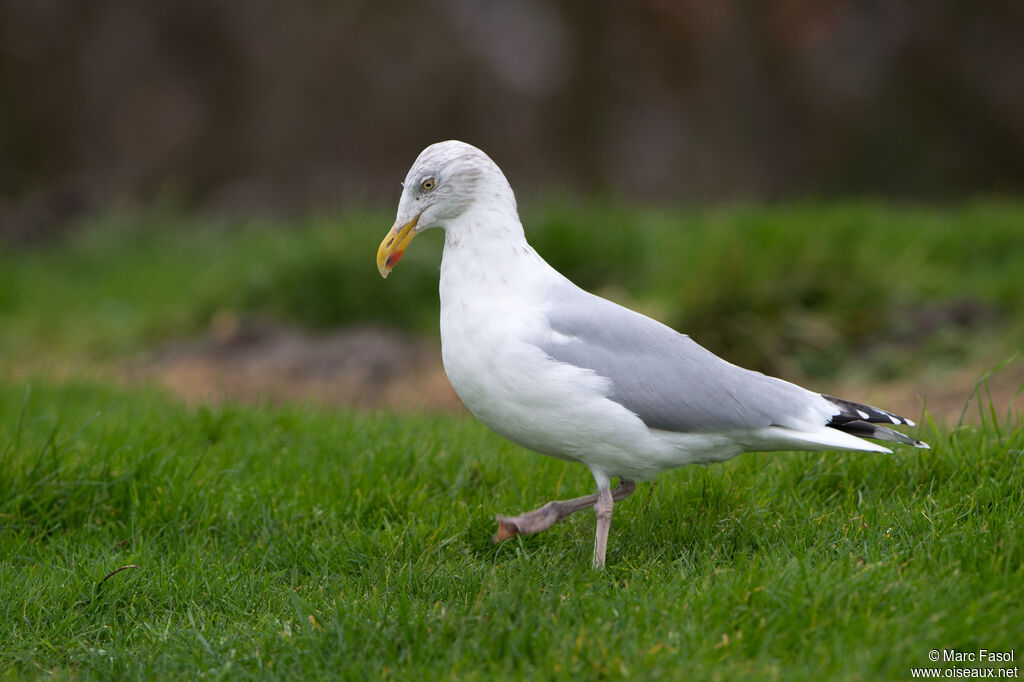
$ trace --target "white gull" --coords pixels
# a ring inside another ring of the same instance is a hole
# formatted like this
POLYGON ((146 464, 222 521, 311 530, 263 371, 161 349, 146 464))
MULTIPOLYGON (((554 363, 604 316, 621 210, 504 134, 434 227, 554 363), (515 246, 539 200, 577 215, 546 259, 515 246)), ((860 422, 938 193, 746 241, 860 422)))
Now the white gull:
POLYGON ((531 450, 588 466, 596 482, 598 493, 572 500, 551 502, 536 510, 514 517, 498 516, 498 540, 545 529, 578 510, 593 507, 598 518, 593 563, 604 566, 613 503, 633 493, 636 480, 650 480, 662 471, 691 464, 723 461, 748 451, 809 450, 891 451, 863 437, 928 448, 927 444, 879 424, 914 426, 913 422, 880 409, 816 393, 788 382, 729 364, 682 334, 650 318, 582 290, 546 263, 526 241, 512 189, 498 166, 479 149, 457 140, 427 146, 407 174, 394 226, 379 247, 376 264, 386 278, 413 238, 426 229, 440 227, 446 231, 440 275, 440 326, 443 364, 450 382, 464 404, 483 423, 506 438, 531 450))

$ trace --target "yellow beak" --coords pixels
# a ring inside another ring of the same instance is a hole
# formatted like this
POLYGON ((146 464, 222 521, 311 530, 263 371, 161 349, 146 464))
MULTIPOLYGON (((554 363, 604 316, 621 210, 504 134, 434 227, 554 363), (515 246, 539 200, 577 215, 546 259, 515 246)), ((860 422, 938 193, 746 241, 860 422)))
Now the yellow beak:
POLYGON ((387 278, 393 268, 400 260, 405 250, 416 234, 414 229, 417 224, 419 216, 417 215, 413 220, 406 224, 401 226, 396 222, 380 245, 377 255, 377 267, 382 277, 387 278))

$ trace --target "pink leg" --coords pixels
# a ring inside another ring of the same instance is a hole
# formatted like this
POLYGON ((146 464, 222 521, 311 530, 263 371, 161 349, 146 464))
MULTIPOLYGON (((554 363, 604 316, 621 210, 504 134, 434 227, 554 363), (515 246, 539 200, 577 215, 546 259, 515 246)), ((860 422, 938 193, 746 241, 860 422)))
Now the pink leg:
POLYGON ((607 542, 614 503, 613 495, 609 489, 603 487, 598 494, 598 499, 594 507, 597 519, 593 564, 595 568, 605 568, 607 542))
MULTIPOLYGON (((499 524, 499 529, 493 538, 493 542, 500 542, 520 534, 532 534, 546 529, 577 511, 595 506, 599 502, 600 490, 599 493, 564 501, 552 501, 537 509, 515 517, 499 515, 495 518, 499 524)), ((612 491, 604 488, 604 493, 609 493, 609 505, 613 501, 621 501, 634 492, 635 482, 621 478, 616 488, 612 491)))

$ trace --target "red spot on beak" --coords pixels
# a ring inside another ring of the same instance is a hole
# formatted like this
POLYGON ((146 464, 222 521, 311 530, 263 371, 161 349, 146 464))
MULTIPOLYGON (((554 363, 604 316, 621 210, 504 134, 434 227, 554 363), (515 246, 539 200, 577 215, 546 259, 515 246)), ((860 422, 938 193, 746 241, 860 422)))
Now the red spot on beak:
POLYGON ((386 264, 389 268, 392 267, 400 261, 404 253, 404 249, 393 253, 388 256, 386 260, 386 264))

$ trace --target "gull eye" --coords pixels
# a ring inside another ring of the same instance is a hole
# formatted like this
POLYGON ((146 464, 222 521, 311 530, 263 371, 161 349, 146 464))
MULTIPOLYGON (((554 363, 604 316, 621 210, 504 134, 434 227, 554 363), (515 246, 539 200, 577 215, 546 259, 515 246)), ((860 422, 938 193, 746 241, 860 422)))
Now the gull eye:
POLYGON ((432 178, 428 178, 421 183, 421 189, 425 191, 429 191, 434 189, 436 185, 434 178, 430 177, 432 178))

